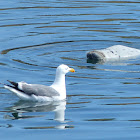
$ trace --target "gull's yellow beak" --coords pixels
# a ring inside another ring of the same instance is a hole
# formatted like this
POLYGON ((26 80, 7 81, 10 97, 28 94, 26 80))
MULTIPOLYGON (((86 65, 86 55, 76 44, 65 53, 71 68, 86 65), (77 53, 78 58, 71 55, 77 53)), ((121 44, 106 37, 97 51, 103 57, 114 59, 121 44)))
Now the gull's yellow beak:
POLYGON ((69 71, 71 72, 75 72, 76 71, 72 68, 71 67, 69 71))

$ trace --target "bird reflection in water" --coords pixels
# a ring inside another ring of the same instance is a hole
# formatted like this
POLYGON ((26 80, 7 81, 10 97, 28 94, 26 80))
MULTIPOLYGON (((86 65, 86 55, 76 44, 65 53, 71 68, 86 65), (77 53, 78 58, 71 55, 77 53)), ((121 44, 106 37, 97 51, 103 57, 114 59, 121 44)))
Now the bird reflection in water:
POLYGON ((20 119, 24 119, 40 117, 44 117, 44 115, 38 115, 32 116, 34 115, 29 116, 24 114, 24 113, 35 112, 53 112, 55 113, 53 121, 54 120, 61 123, 59 124, 61 125, 51 126, 47 126, 39 127, 41 126, 33 127, 25 127, 25 129, 48 129, 52 128, 63 129, 73 128, 73 126, 70 126, 66 124, 67 122, 65 120, 65 113, 66 105, 66 101, 50 102, 31 102, 19 101, 12 106, 7 108, 7 110, 12 114, 8 115, 5 115, 5 119, 9 119, 13 120, 18 119, 18 120, 20 119))

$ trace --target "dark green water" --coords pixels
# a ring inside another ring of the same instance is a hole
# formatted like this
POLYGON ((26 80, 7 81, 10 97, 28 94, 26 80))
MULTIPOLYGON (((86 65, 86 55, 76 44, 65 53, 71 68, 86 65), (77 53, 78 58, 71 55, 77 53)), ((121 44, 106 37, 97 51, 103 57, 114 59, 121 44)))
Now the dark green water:
POLYGON ((16 96, 0 86, 0 137, 4 140, 32 140, 56 139, 79 140, 125 140, 140 139, 140 66, 140 59, 136 59, 120 62, 97 64, 87 63, 86 58, 86 53, 93 49, 99 49, 106 48, 113 45, 123 45, 140 49, 140 0, 125 0, 121 1, 101 0, 96 1, 92 0, 87 1, 85 0, 40 0, 11 0, 0 0, 0 55, 0 82, 7 83, 6 79, 17 81, 24 81, 30 83, 35 83, 49 85, 53 82, 56 68, 59 64, 66 64, 77 71, 73 74, 69 73, 66 78, 67 88, 67 102, 49 103, 45 104, 21 102, 16 96))

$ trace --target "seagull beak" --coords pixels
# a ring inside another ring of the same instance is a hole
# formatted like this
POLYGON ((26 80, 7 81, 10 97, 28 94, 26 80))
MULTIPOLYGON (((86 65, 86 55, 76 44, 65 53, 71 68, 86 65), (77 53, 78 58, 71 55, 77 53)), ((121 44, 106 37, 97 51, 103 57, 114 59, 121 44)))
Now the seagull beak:
POLYGON ((70 68, 69 70, 70 72, 74 72, 76 71, 72 68, 70 68))

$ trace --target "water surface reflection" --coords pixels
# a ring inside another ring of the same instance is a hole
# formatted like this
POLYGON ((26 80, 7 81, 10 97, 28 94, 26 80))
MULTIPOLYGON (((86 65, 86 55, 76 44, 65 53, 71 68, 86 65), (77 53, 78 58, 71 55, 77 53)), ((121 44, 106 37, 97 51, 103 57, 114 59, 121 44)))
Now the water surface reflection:
MULTIPOLYGON (((60 125, 52 126, 43 126, 23 127, 26 129, 44 129, 55 128, 59 129, 72 128, 72 126, 69 126, 65 120, 65 113, 66 105, 66 101, 54 102, 41 102, 43 103, 36 102, 32 102, 18 101, 12 106, 5 109, 9 111, 7 112, 10 112, 10 115, 5 115, 5 119, 18 120, 35 118, 44 117, 50 112, 54 112, 54 119, 51 119, 60 123, 58 124, 60 125), (34 114, 35 112, 39 112, 35 115, 34 114), (45 114, 42 115, 42 112, 45 112, 45 114)), ((46 123, 47 125, 47 120, 46 123)))

